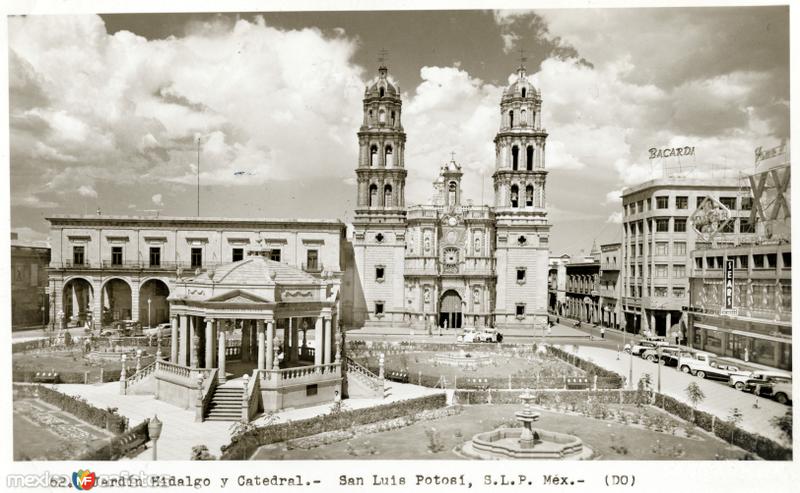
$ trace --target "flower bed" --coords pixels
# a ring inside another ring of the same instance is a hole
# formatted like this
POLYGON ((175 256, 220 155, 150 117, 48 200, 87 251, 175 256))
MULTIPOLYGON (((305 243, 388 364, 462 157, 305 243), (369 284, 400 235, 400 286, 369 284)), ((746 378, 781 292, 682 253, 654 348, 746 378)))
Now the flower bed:
POLYGON ((83 421, 98 427, 106 429, 116 434, 124 433, 128 426, 128 419, 117 414, 111 409, 103 410, 92 405, 83 399, 65 394, 41 385, 14 385, 14 392, 23 396, 35 397, 47 403, 51 404, 83 421))
POLYGON ((146 420, 127 431, 111 439, 104 445, 90 451, 75 459, 76 460, 117 460, 123 457, 129 457, 133 456, 141 450, 150 439, 149 434, 149 419, 146 420))
POLYGON ((280 442, 330 431, 347 429, 354 425, 362 425, 396 418, 418 413, 425 410, 446 407, 446 396, 442 394, 429 396, 362 409, 350 410, 338 412, 307 419, 265 426, 247 430, 234 436, 230 444, 222 447, 221 459, 234 460, 244 460, 249 459, 256 449, 263 445, 280 442))

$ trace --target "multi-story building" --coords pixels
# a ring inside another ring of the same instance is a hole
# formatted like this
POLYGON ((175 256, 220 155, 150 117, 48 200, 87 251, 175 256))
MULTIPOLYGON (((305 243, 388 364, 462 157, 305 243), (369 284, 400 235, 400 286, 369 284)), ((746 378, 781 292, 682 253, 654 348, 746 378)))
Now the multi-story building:
POLYGON ((688 302, 688 285, 692 251, 707 249, 712 245, 699 236, 692 223, 692 216, 712 206, 720 206, 733 220, 727 221, 724 228, 715 238, 718 244, 732 245, 753 240, 754 223, 750 216, 753 202, 748 189, 735 179, 709 179, 666 178, 653 180, 622 190, 623 217, 621 255, 622 302, 628 330, 635 333, 650 333, 663 335, 680 320, 681 310, 688 302))
POLYGON ((570 262, 570 257, 567 253, 557 257, 550 256, 549 261, 548 284, 549 299, 548 304, 548 311, 553 314, 561 316, 566 315, 566 265, 570 262))
POLYGON ((595 323, 600 323, 600 294, 599 290, 600 264, 599 258, 585 258, 580 262, 566 264, 566 315, 584 322, 595 323))
POLYGON ((549 227, 545 205, 545 142, 547 134, 541 125, 541 95, 528 79, 524 67, 518 68, 516 80, 504 90, 500 103, 501 123, 495 138, 496 161, 494 178, 495 206, 473 205, 463 197, 461 188, 462 168, 453 160, 441 167, 431 204, 406 207, 404 194, 405 180, 405 133, 401 122, 402 104, 400 90, 385 66, 381 64, 376 78, 367 85, 363 102, 363 123, 358 133, 359 147, 357 208, 355 212, 353 245, 357 278, 353 294, 356 325, 396 325, 457 327, 495 324, 502 327, 545 327, 547 314, 547 270, 549 227))
POLYGON ((146 217, 98 215, 56 215, 49 217, 52 253, 49 265, 49 284, 53 299, 51 316, 53 323, 63 323, 84 325, 88 319, 94 323, 108 324, 117 320, 141 321, 145 325, 153 325, 169 321, 169 305, 167 298, 173 290, 176 278, 200 272, 217 265, 243 260, 247 250, 258 245, 268 250, 270 259, 297 267, 315 275, 330 274, 341 279, 345 287, 353 281, 344 271, 347 253, 345 224, 335 220, 249 219, 230 219, 203 217, 146 217))
POLYGON ((791 241, 790 185, 791 167, 782 147, 775 148, 776 158, 757 160, 758 167, 751 178, 754 208, 750 218, 756 222, 756 243, 751 245, 725 246, 692 252, 692 272, 689 289, 690 295, 687 311, 688 343, 694 347, 721 355, 788 370, 792 370, 791 241), (733 268, 726 279, 726 265, 730 260, 733 268))
POLYGON ((45 242, 37 242, 20 240, 12 232, 11 247, 11 302, 12 328, 18 328, 47 325, 49 317, 49 299, 47 279, 47 268, 50 261, 50 246, 45 242))
POLYGON ((620 285, 621 243, 610 243, 600 245, 600 264, 599 289, 601 325, 614 328, 621 328, 620 321, 622 315, 622 311, 620 303, 620 285))

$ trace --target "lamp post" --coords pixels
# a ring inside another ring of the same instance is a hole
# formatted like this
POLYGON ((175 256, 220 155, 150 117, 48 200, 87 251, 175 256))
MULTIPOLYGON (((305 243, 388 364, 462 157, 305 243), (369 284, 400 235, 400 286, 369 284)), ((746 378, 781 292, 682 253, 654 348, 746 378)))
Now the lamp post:
POLYGON ((152 458, 155 462, 157 459, 157 442, 160 437, 163 425, 161 421, 157 419, 157 415, 153 415, 155 417, 148 422, 148 430, 150 438, 153 442, 152 453, 152 458))
POLYGON ((147 301, 148 307, 148 328, 152 328, 151 309, 151 299, 149 296, 147 301))
POLYGON ((661 391, 661 374, 662 358, 662 346, 659 345, 657 349, 657 354, 658 358, 657 365, 658 366, 657 371, 657 390, 660 395, 661 391))

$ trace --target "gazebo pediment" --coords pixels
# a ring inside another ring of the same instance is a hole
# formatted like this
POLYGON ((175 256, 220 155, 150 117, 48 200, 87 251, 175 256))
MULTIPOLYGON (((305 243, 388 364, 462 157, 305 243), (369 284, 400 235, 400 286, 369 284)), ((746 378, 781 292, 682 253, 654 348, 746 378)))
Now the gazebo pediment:
POLYGON ((239 304, 259 303, 271 303, 272 301, 243 290, 235 289, 207 299, 206 302, 223 302, 239 304))

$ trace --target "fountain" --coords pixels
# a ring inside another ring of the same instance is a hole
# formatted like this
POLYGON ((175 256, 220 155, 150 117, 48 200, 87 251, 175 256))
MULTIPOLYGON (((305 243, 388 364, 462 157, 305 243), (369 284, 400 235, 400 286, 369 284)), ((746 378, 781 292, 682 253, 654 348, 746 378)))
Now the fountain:
POLYGON ((460 348, 458 352, 435 353, 433 359, 434 363, 442 365, 457 367, 467 370, 476 371, 479 367, 488 366, 493 364, 493 359, 491 354, 478 352, 474 353, 467 353, 464 348, 460 348))
POLYGON ((516 419, 524 426, 515 428, 500 428, 489 432, 479 433, 462 447, 462 453, 471 458, 486 459, 587 459, 591 457, 593 451, 584 445, 581 439, 572 435, 547 431, 533 428, 532 424, 539 420, 540 414, 531 408, 531 403, 535 398, 527 388, 520 398, 523 402, 523 410, 515 412, 516 419))

